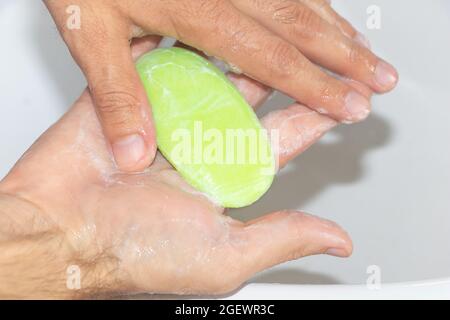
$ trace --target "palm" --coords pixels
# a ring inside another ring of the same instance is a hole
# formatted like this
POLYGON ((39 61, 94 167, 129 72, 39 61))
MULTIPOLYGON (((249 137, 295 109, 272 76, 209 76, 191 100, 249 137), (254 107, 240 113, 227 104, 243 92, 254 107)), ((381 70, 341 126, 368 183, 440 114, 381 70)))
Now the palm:
POLYGON ((232 245, 227 242, 230 229, 234 222, 222 215, 223 209, 216 206, 205 197, 188 185, 162 156, 158 155, 151 167, 141 174, 123 174, 116 171, 110 159, 109 153, 103 141, 90 99, 86 92, 81 102, 76 103, 66 116, 44 134, 17 164, 5 181, 28 181, 25 189, 31 191, 21 195, 36 204, 48 215, 51 222, 61 226, 68 231, 75 246, 83 246, 94 241, 99 252, 107 251, 125 261, 124 270, 137 283, 152 283, 152 290, 163 292, 151 275, 158 273, 158 282, 166 283, 169 278, 173 281, 174 274, 179 274, 178 287, 171 288, 171 292, 178 292, 186 288, 196 289, 181 280, 189 279, 201 286, 201 277, 206 280, 215 272, 221 273, 225 267, 218 256, 226 256, 232 245), (216 262, 215 266, 202 264, 206 258, 216 262))
MULTIPOLYGON (((137 175, 115 175, 116 181, 88 196, 95 196, 96 209, 94 213, 98 225, 102 226, 100 239, 113 248, 114 254, 120 257, 120 261, 125 261, 123 266, 136 285, 149 282, 151 291, 176 293, 195 292, 213 292, 219 288, 212 287, 214 280, 236 266, 226 264, 227 258, 233 254, 233 238, 238 237, 238 229, 232 225, 241 226, 241 224, 223 215, 223 209, 215 205, 188 185, 166 161, 159 154, 153 165, 145 173, 137 175), (175 283, 168 291, 165 286, 170 282, 175 283), (100 221, 109 221, 102 225, 100 221), (159 275, 155 280, 154 274, 159 275)), ((145 286, 139 290, 150 290, 145 286)))

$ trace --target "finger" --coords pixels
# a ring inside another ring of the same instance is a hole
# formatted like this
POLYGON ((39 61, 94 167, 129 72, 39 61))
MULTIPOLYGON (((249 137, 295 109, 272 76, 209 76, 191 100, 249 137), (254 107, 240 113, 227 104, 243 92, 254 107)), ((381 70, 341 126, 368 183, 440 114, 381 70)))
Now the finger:
MULTIPOLYGON (((233 72, 228 72, 227 76, 229 79, 237 88, 244 97, 249 104, 256 110, 272 96, 274 92, 273 89, 243 74, 237 74, 233 72)), ((352 79, 334 75, 341 81, 346 83, 365 97, 369 100, 371 99, 373 92, 365 85, 359 82, 352 79)), ((326 114, 326 110, 321 110, 321 114, 326 114)))
POLYGON ((272 147, 273 151, 278 158, 280 169, 288 162, 303 152, 321 138, 324 134, 337 125, 335 121, 328 117, 320 114, 304 106, 297 104, 293 104, 287 108, 271 112, 264 117, 261 121, 267 132, 271 135, 272 147))
POLYGON ((140 171, 147 167, 152 161, 156 153, 155 132, 150 108, 145 92, 135 69, 127 33, 125 29, 110 29, 109 24, 102 26, 96 26, 95 30, 85 23, 82 30, 85 34, 76 34, 66 35, 65 39, 74 57, 86 76, 100 122, 104 133, 109 143, 117 168, 124 171, 140 171))
MULTIPOLYGON (((288 162, 306 150, 330 130, 336 126, 337 122, 326 116, 318 113, 306 107, 296 103, 289 106, 289 107, 271 112, 261 119, 262 124, 270 134, 276 133, 278 137, 273 137, 272 141, 278 144, 272 148, 278 157, 280 167, 283 167, 288 162)), ((232 73, 227 76, 238 79, 233 81, 237 88, 250 103, 257 101, 264 101, 271 93, 260 87, 257 82, 243 75, 236 75, 232 73)), ((364 86, 352 80, 346 80, 365 95, 370 97, 371 91, 364 86)))
POLYGON ((270 0, 264 1, 264 9, 260 0, 233 0, 240 8, 263 25, 294 45, 310 60, 337 73, 364 83, 377 92, 381 93, 393 89, 397 83, 398 75, 396 71, 392 66, 352 39, 345 36, 336 28, 328 23, 307 6, 296 0, 270 0))
POLYGON ((336 12, 330 5, 330 1, 324 0, 296 0, 307 6, 323 19, 330 24, 338 28, 343 34, 351 39, 356 39, 360 36, 362 36, 350 23, 336 12))
MULTIPOLYGON (((272 96, 274 92, 272 88, 268 87, 261 83, 255 80, 250 78, 243 74, 237 74, 233 72, 228 72, 227 76, 229 79, 237 88, 244 97, 249 104, 256 110, 272 96)), ((346 83, 357 91, 365 97, 370 100, 372 96, 373 92, 365 85, 355 80, 343 77, 338 77, 338 79, 346 83)), ((327 113, 322 110, 322 113, 327 113)))
MULTIPOLYGON (((269 133, 277 133, 278 137, 271 140, 278 144, 272 147, 279 160, 279 164, 282 168, 289 161, 298 155, 303 152, 323 136, 328 131, 338 124, 333 120, 299 104, 294 104, 285 109, 275 111, 270 113, 262 119, 262 123, 269 133)), ((273 90, 242 74, 231 73, 226 74, 229 78, 251 106, 256 110, 270 95, 273 90)), ((365 86, 355 81, 349 79, 345 79, 348 83, 361 92, 365 96, 370 97, 371 91, 365 86)), ((201 52, 177 41, 176 46, 192 50, 204 56, 201 52)))
MULTIPOLYGON (((275 111, 270 113, 262 119, 263 126, 267 129, 270 134, 277 133, 278 137, 270 139, 277 144, 272 146, 278 158, 280 167, 282 167, 289 161, 303 152, 323 136, 327 132, 338 124, 333 120, 299 104, 294 104, 285 109, 275 111)), ((271 92, 269 88, 246 76, 229 73, 227 76, 235 85, 250 105, 256 109, 270 96, 271 92)), ((353 86, 363 94, 370 97, 371 93, 365 86, 351 80, 346 80, 353 86)), ((192 50, 189 46, 178 43, 175 45, 177 46, 192 50)))
POLYGON ((370 50, 371 46, 369 41, 363 34, 359 32, 344 18, 340 15, 333 9, 331 5, 331 1, 327 0, 296 0, 306 5, 315 12, 319 16, 330 24, 334 26, 344 34, 344 35, 360 44, 362 46, 370 50))
POLYGON ((235 248, 240 261, 236 262, 247 279, 255 273, 280 263, 316 254, 326 254, 339 257, 349 257, 352 252, 352 241, 345 231, 333 222, 300 212, 288 211, 282 211, 264 216, 246 223, 243 227, 236 227, 231 234, 231 239, 236 241, 235 248))
MULTIPOLYGON (((164 33, 179 37, 183 42, 207 52, 234 65, 251 77, 269 86, 284 92, 296 100, 301 102, 314 109, 326 110, 330 116, 340 121, 349 122, 361 121, 367 117, 370 107, 370 102, 356 90, 346 84, 327 75, 307 59, 290 43, 277 36, 253 20, 244 16, 233 7, 229 8, 226 2, 220 2, 221 7, 215 8, 209 8, 208 13, 199 13, 203 8, 198 8, 196 17, 185 16, 181 11, 173 23, 174 27, 165 31, 164 33), (214 33, 214 37, 209 36, 214 33)), ((150 21, 142 27, 149 29, 154 27, 150 21)), ((140 23, 146 23, 142 18, 140 23)))
MULTIPOLYGON (((229 80, 233 83, 249 104, 255 110, 259 108, 271 95, 273 93, 273 89, 261 83, 242 74, 237 74, 233 72, 227 72, 227 76, 229 80)), ((190 50, 198 54, 203 56, 204 58, 208 58, 205 53, 198 50, 179 41, 175 42, 174 46, 190 50)))
MULTIPOLYGON (((243 74, 237 74, 234 72, 228 72, 227 76, 232 83, 234 84, 250 105, 256 110, 274 94, 273 89, 243 74)), ((372 97, 373 92, 365 85, 352 79, 333 74, 334 77, 346 83, 368 99, 372 97)), ((173 46, 184 48, 192 51, 207 58, 206 54, 192 47, 177 41, 173 46)))

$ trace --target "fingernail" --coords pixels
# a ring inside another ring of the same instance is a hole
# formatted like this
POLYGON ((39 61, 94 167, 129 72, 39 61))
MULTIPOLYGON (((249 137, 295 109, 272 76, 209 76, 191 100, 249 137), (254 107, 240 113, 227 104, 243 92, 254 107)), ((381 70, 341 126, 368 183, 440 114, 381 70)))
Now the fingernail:
POLYGON ((398 79, 398 75, 397 72, 394 67, 393 67, 389 64, 383 61, 380 61, 377 66, 375 70, 375 82, 382 88, 380 89, 388 90, 392 89, 396 84, 398 79))
POLYGON ((370 111, 370 103, 368 99, 359 93, 355 91, 350 91, 347 96, 345 100, 345 107, 348 113, 349 113, 349 117, 343 122, 347 123, 351 123, 361 121, 365 119, 369 115, 370 111))
POLYGON ((346 250, 338 248, 330 248, 324 253, 331 256, 340 257, 346 257, 348 256, 348 252, 346 250))
POLYGON ((113 153, 116 164, 120 169, 131 169, 145 156, 146 148, 144 140, 142 136, 138 134, 133 134, 120 139, 113 143, 112 148, 113 153))
POLYGON ((355 39, 353 40, 362 46, 368 49, 371 49, 371 45, 367 37, 363 34, 359 32, 358 32, 354 38, 355 39))

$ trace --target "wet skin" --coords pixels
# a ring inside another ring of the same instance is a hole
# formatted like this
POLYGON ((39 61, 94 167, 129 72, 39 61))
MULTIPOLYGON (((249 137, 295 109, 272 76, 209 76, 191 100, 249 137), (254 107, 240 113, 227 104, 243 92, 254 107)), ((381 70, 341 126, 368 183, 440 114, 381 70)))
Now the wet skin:
MULTIPOLYGON (((224 208, 218 207, 184 181, 165 159, 158 153, 151 166, 139 173, 126 173, 119 171, 115 165, 97 117, 90 92, 86 90, 66 114, 42 135, 17 163, 0 185, 0 246, 8 248, 29 244, 29 250, 1 250, 0 262, 12 255, 13 268, 5 276, 0 271, 0 278, 15 284, 9 293, 19 297, 90 297, 102 294, 132 293, 141 292, 189 294, 219 294, 229 292, 238 287, 257 272, 285 261, 322 253, 343 257, 352 254, 352 244, 348 235, 337 224, 304 213, 285 210, 269 214, 245 223, 228 217, 224 208), (72 264, 80 266, 83 277, 81 291, 67 291, 65 269, 72 264), (42 281, 43 285, 27 286, 34 281, 42 281)), ((273 111, 261 120, 265 128, 279 128, 281 137, 279 159, 281 166, 303 151, 336 125, 335 121, 299 104, 293 104, 287 108, 273 111)), ((242 75, 229 75, 250 104, 256 108, 267 98, 272 90, 242 75)), ((152 48, 159 42, 157 38, 149 37, 135 44, 135 56, 152 48)))
POLYGON ((326 0, 140 0, 129 1, 121 0, 46 0, 45 2, 74 58, 86 76, 99 119, 118 168, 124 171, 133 172, 141 170, 150 164, 156 152, 155 133, 150 107, 134 66, 129 47, 129 40, 147 35, 159 35, 170 36, 211 55, 227 61, 249 76, 288 95, 311 109, 328 115, 339 122, 351 123, 366 119, 370 110, 370 100, 349 84, 346 78, 351 78, 374 92, 384 93, 395 87, 398 77, 397 72, 391 65, 375 55, 368 47, 362 36, 345 20, 334 11, 326 0), (68 23, 78 15, 79 28, 69 28, 68 23), (336 77, 325 72, 319 66, 335 73, 336 77))

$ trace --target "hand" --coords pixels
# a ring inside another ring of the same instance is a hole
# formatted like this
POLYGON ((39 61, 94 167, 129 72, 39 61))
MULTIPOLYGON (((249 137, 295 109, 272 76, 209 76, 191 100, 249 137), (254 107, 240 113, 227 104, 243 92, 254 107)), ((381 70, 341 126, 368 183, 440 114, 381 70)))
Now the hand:
MULTIPOLYGON (((19 161, 0 185, 0 284, 0 296, 36 298, 63 297, 90 297, 102 294, 132 293, 143 292, 187 294, 219 294, 235 289, 255 273, 284 261, 321 253, 344 257, 351 254, 352 244, 347 234, 335 224, 304 213, 289 211, 276 212, 245 223, 229 218, 223 208, 217 206, 187 184, 161 155, 157 155, 153 164, 140 174, 124 173, 117 170, 110 156, 89 92, 85 91, 66 115, 41 136, 19 161), (66 267, 77 264, 82 272, 81 291, 71 291, 66 288, 66 267)), ((317 140, 328 130, 336 125, 335 121, 298 104, 293 104, 287 108, 272 112, 261 120, 266 128, 280 130, 280 163, 282 166, 317 140)), ((252 106, 257 107, 271 93, 268 88, 242 75, 229 75, 252 106)), ((157 38, 149 37, 137 43, 135 49, 140 52, 149 50, 157 44, 157 38)))
POLYGON ((136 72, 130 52, 129 41, 134 38, 150 34, 170 36, 228 62, 249 76, 285 93, 308 107, 345 123, 363 120, 369 114, 370 102, 342 78, 338 79, 327 74, 316 65, 322 66, 344 77, 358 81, 379 94, 394 88, 398 77, 395 69, 372 53, 364 44, 359 33, 333 10, 326 0, 187 0, 183 1, 137 0, 130 1, 110 0, 46 0, 45 2, 73 56, 86 75, 103 131, 109 142, 117 165, 123 171, 140 171, 150 164, 156 152, 154 130, 150 108, 136 72), (81 17, 80 29, 71 30, 67 28, 68 15, 66 11, 71 5, 79 5, 81 17))

